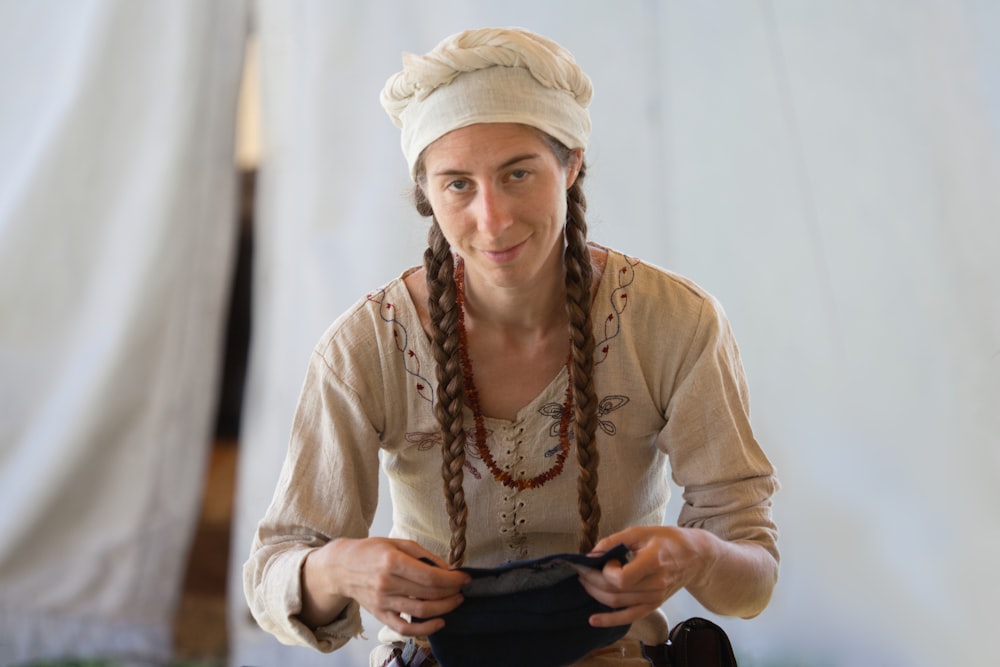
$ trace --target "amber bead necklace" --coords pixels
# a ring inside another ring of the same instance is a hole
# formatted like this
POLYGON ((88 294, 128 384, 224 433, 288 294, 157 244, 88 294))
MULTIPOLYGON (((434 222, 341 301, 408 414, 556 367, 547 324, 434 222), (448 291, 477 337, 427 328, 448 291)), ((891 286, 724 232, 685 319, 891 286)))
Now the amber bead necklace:
POLYGON ((468 339, 465 326, 464 311, 465 297, 464 262, 460 257, 456 263, 454 274, 458 312, 457 329, 458 328, 460 361, 463 374, 463 384, 467 402, 473 413, 475 425, 474 439, 477 451, 497 481, 510 488, 520 490, 537 488, 561 474, 570 449, 569 436, 569 425, 572 414, 573 396, 572 368, 568 357, 567 362, 568 380, 559 423, 559 449, 554 465, 539 475, 526 479, 514 479, 508 471, 500 469, 489 450, 486 441, 487 437, 484 419, 480 406, 471 363, 468 352, 468 339))

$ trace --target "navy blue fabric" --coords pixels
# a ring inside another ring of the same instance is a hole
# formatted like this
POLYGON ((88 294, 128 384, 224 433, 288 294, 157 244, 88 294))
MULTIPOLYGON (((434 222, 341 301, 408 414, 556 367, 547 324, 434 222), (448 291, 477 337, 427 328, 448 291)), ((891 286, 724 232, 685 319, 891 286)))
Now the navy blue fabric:
POLYGON ((463 591, 464 603, 445 616, 446 627, 429 637, 432 650, 442 667, 564 667, 579 660, 592 650, 612 643, 626 635, 630 625, 602 628, 591 627, 587 619, 593 614, 612 610, 587 594, 571 564, 601 569, 610 560, 626 561, 629 552, 623 544, 600 555, 558 554, 532 560, 511 563, 495 568, 460 568, 474 579, 463 591))

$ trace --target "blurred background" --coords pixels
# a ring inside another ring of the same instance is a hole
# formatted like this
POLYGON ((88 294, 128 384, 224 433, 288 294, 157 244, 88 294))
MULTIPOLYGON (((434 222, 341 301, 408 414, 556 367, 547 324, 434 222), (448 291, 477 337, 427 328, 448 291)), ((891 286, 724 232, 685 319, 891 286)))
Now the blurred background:
MULTIPOLYGON (((775 508, 783 557, 781 580, 770 608, 754 620, 722 619, 744 666, 840 666, 1000 665, 1000 645, 993 640, 1000 549, 1000 73, 1000 4, 991 0, 642 0, 485 3, 389 0, 0 0, 0 665, 53 664, 364 665, 379 625, 368 617, 366 637, 329 656, 282 646, 256 628, 245 607, 240 574, 254 528, 272 496, 309 353, 328 323, 360 297, 420 261, 427 224, 413 211, 397 132, 380 107, 377 94, 405 51, 423 53, 454 31, 485 25, 520 25, 543 33, 570 49, 596 86, 587 189, 593 239, 693 278, 723 301, 736 332, 750 381, 754 426, 783 483, 775 508)), ((682 594, 665 605, 673 619, 706 613, 682 594)), ((391 519, 381 511, 372 532, 386 534, 391 519)))

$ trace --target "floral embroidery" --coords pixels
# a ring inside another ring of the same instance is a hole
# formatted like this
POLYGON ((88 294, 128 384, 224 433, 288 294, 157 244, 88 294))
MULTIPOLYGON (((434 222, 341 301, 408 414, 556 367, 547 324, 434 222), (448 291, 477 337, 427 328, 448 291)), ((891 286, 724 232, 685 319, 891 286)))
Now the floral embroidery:
POLYGON ((609 302, 611 311, 604 319, 604 337, 595 345, 595 366, 606 360, 609 354, 612 340, 618 337, 621 333, 621 316, 627 307, 629 299, 629 288, 635 280, 635 268, 640 261, 623 255, 626 264, 617 273, 616 277, 618 286, 612 292, 609 302))
MULTIPOLYGON (((616 395, 609 395, 599 401, 597 410, 598 422, 601 429, 609 436, 615 435, 617 431, 615 424, 610 419, 602 419, 609 413, 619 409, 628 403, 630 399, 626 396, 616 395)), ((560 403, 550 402, 540 408, 539 413, 553 419, 554 423, 549 426, 549 437, 557 437, 560 420, 564 409, 560 403)), ((558 452, 558 446, 546 451, 545 456, 550 456, 558 452)), ((569 435, 572 439, 572 428, 569 435)), ((571 425, 573 418, 571 414, 571 425)))
POLYGON ((417 446, 418 450, 425 451, 434 447, 439 446, 441 442, 441 438, 439 432, 407 432, 405 436, 406 441, 417 446))
MULTIPOLYGON (((442 438, 440 432, 437 431, 433 432, 409 432, 405 434, 406 441, 417 446, 418 451, 425 451, 434 448, 436 449, 442 447, 442 438)), ((477 450, 474 435, 467 432, 465 449, 466 451, 466 461, 464 467, 475 479, 482 480, 482 474, 473 464, 469 459, 479 459, 481 458, 477 450)), ((489 436, 493 431, 487 430, 489 436)))
POLYGON ((616 426, 612 421, 602 418, 607 414, 621 408, 629 402, 629 398, 625 396, 616 395, 607 396, 599 401, 597 411, 599 427, 608 435, 612 436, 616 434, 616 426))
MULTIPOLYGON (((552 418, 554 421, 549 428, 549 436, 556 438, 559 436, 559 429, 563 414, 566 408, 562 403, 555 402, 551 402, 542 406, 538 412, 542 415, 552 418)), ((570 407, 570 437, 572 440, 572 424, 575 417, 570 407)), ((550 456, 558 452, 559 447, 558 445, 545 453, 545 456, 550 456)))
POLYGON ((386 293, 384 288, 366 296, 369 302, 377 305, 379 309, 379 317, 391 326, 394 344, 398 352, 403 355, 405 371, 414 378, 418 395, 433 406, 434 402, 434 397, 431 384, 428 378, 422 374, 420 358, 413 348, 409 346, 409 333, 405 325, 396 318, 396 308, 395 304, 386 300, 386 293))

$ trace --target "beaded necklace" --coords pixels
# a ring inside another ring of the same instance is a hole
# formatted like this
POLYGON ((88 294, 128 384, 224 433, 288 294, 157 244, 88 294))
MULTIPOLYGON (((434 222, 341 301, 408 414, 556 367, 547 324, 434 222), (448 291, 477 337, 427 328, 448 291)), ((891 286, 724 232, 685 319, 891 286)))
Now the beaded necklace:
POLYGON ((570 449, 569 436, 569 425, 572 413, 573 396, 572 368, 568 357, 567 362, 568 380, 559 423, 559 450, 554 465, 543 473, 528 479, 513 479, 509 472, 500 469, 491 454, 486 442, 486 429, 474 380, 472 365, 468 353, 468 341, 464 317, 464 262, 460 257, 456 263, 454 274, 458 312, 457 328, 459 339, 459 352, 463 375, 463 384, 467 402, 473 413, 475 424, 475 444, 477 451, 497 481, 510 488, 520 490, 537 488, 561 474, 570 449))

